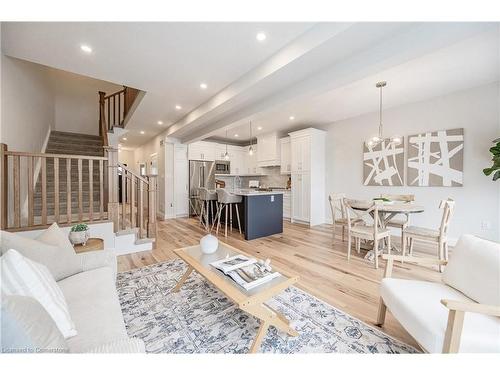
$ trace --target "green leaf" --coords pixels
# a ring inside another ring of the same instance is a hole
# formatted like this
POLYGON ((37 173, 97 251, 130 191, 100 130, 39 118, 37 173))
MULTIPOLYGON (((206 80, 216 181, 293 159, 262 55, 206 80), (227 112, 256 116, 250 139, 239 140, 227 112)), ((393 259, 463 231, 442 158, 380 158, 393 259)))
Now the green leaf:
POLYGON ((493 177, 493 181, 495 181, 499 179, 500 177, 500 170, 496 171, 496 172, 493 177))

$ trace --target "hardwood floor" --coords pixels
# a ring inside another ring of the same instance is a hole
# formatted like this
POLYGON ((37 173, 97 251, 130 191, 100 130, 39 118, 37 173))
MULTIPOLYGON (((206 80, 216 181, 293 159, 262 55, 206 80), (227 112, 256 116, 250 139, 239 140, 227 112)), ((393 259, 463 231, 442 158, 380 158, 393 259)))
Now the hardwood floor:
MULTIPOLYGON (((323 225, 312 228, 304 225, 294 224, 284 221, 284 233, 250 241, 246 241, 237 231, 228 233, 228 237, 220 236, 219 240, 225 242, 259 258, 270 258, 274 266, 288 273, 298 274, 300 278, 297 286, 332 305, 373 326, 375 322, 379 299, 379 283, 383 276, 385 261, 381 260, 379 269, 374 269, 373 265, 362 259, 364 251, 359 255, 353 249, 350 262, 347 262, 346 253, 347 242, 341 242, 340 232, 333 240, 331 225, 323 225)), ((119 272, 176 258, 172 250, 181 247, 196 245, 205 232, 197 220, 185 218, 186 219, 174 219, 158 222, 158 240, 156 248, 150 251, 121 256, 118 260, 119 272)), ((400 278, 439 281, 442 275, 434 269, 414 265, 395 263, 393 277, 400 278)), ((418 345, 388 312, 385 326, 381 329, 388 334, 416 347, 418 345)))

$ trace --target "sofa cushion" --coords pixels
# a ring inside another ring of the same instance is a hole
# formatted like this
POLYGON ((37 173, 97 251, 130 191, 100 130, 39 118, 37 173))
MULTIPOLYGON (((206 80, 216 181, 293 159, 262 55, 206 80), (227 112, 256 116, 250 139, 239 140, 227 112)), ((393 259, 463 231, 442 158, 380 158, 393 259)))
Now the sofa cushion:
POLYGON ((57 223, 53 223, 52 225, 36 237, 35 239, 46 244, 58 247, 66 250, 71 254, 76 254, 73 246, 69 240, 67 233, 60 229, 57 223))
POLYGON ((462 235, 452 252, 449 262, 443 274, 443 281, 448 285, 460 291, 473 300, 484 304, 500 306, 500 244, 470 235, 462 235))
POLYGON ((80 260, 75 254, 70 252, 68 248, 60 247, 45 243, 41 241, 32 239, 13 233, 1 231, 0 248, 2 254, 11 249, 15 249, 24 256, 47 267, 57 281, 81 271, 81 267, 80 260))
POLYGON ((58 283, 67 301, 70 313, 75 323, 78 334, 66 341, 71 352, 86 352, 98 346, 122 339, 128 338, 116 290, 114 277, 112 269, 107 267, 103 267, 74 275, 63 280, 58 283))
POLYGON ((54 353, 61 353, 67 351, 67 345, 63 336, 50 316, 40 303, 33 298, 21 296, 2 296, 1 333, 1 338, 2 352, 6 353, 13 352, 54 353))
POLYGON ((47 268, 43 265, 35 262, 23 256, 15 250, 11 249, 4 254, 0 259, 1 291, 3 295, 17 295, 31 297, 38 301, 52 318, 64 337, 67 338, 76 335, 75 325, 72 320, 63 294, 60 288, 47 268))
MULTIPOLYGON (((401 324, 416 340, 426 351, 439 354, 442 350, 447 323, 449 310, 440 303, 441 299, 447 299, 470 302, 471 300, 458 291, 444 284, 421 281, 386 278, 382 280, 380 292, 381 296, 389 310, 401 324)), ((465 316, 459 352, 500 352, 500 318, 488 316, 482 314, 466 313, 465 316)))

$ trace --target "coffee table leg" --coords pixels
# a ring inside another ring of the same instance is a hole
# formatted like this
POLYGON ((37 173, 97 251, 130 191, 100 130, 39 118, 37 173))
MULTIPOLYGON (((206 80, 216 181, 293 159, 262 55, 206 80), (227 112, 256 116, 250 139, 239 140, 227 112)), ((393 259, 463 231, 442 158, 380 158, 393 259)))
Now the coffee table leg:
POLYGON ((193 270, 193 269, 190 265, 187 270, 179 281, 176 286, 173 290, 174 293, 178 292, 187 279, 190 275, 193 270))
POLYGON ((257 318, 261 321, 261 325, 249 353, 256 353, 260 347, 261 343, 267 332, 268 327, 271 325, 285 332, 291 336, 298 336, 298 332, 291 328, 287 319, 280 313, 265 304, 261 304, 257 305, 253 305, 242 307, 240 306, 241 309, 257 318))
POLYGON ((259 330, 255 339, 250 349, 250 353, 256 353, 260 347, 261 343, 263 339, 267 333, 269 326, 269 325, 266 321, 262 321, 259 330))

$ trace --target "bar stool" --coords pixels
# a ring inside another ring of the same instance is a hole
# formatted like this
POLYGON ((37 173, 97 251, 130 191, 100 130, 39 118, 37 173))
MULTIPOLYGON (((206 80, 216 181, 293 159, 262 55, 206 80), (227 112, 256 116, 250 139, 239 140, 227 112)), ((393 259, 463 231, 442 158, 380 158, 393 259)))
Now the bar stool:
POLYGON ((201 224, 204 218, 205 222, 204 226, 208 232, 210 225, 210 220, 214 221, 214 213, 215 215, 213 204, 217 201, 218 197, 216 192, 208 190, 207 188, 202 187, 198 189, 198 196, 200 203, 201 207, 200 216, 200 222, 201 224))
POLYGON ((225 189, 218 188, 220 189, 216 189, 218 206, 216 218, 217 222, 217 228, 216 233, 218 234, 219 229, 220 225, 220 221, 222 212, 225 207, 225 235, 227 238, 227 230, 228 218, 229 216, 230 226, 232 231, 232 209, 234 204, 236 207, 236 213, 238 222, 238 226, 240 234, 242 233, 240 220, 239 213, 239 205, 242 201, 242 197, 231 193, 225 189))

